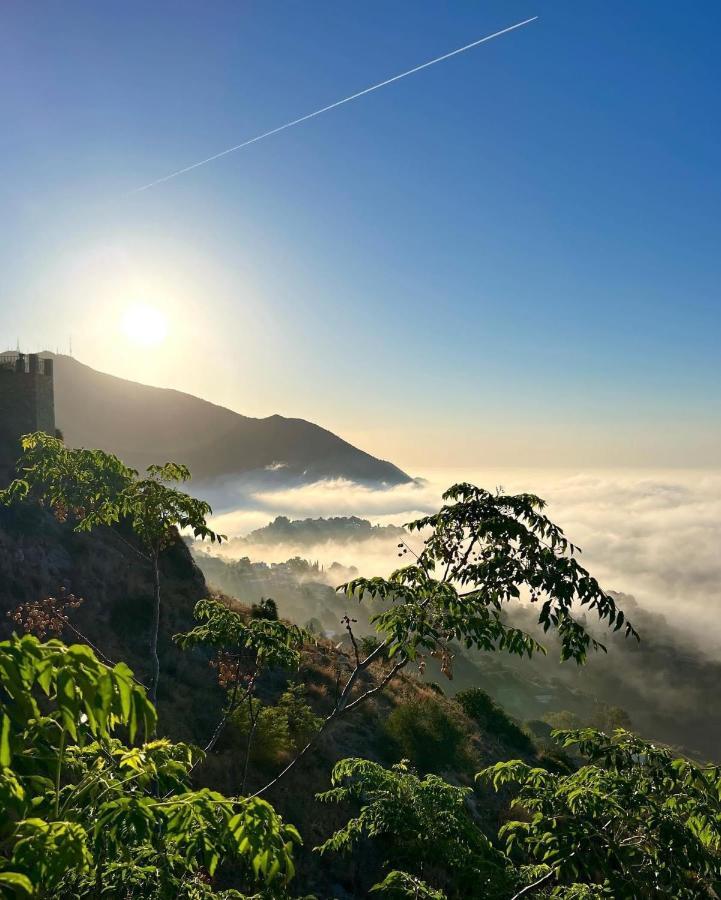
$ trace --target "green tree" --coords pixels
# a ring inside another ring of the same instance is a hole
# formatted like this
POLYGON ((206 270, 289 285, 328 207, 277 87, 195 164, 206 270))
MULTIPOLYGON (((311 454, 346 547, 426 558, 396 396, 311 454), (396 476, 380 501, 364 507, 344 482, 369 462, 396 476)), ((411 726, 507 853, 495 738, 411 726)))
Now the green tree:
POLYGON ((424 696, 401 704, 391 711, 384 722, 383 731, 391 746, 398 750, 398 755, 407 758, 422 772, 439 772, 450 769, 456 770, 466 768, 471 761, 467 751, 468 733, 456 706, 440 697, 424 696))
POLYGON ((324 632, 323 625, 317 617, 311 617, 305 624, 305 628, 308 633, 315 636, 322 636, 324 632))
POLYGON ((546 503, 534 495, 493 494, 469 484, 456 484, 443 495, 447 502, 438 513, 411 522, 406 526, 410 531, 430 532, 414 565, 399 569, 388 578, 357 578, 343 587, 348 595, 358 597, 370 594, 389 605, 372 619, 390 655, 400 657, 400 663, 432 652, 450 665, 452 640, 483 650, 503 649, 512 653, 531 655, 542 648, 531 636, 505 623, 502 613, 505 604, 520 599, 524 586, 532 603, 541 605, 538 620, 544 631, 555 628, 560 638, 562 659, 583 663, 589 648, 604 649, 572 614, 574 604, 595 612, 601 621, 618 630, 625 625, 627 634, 637 636, 614 601, 577 560, 578 549, 565 536, 562 530, 541 513, 546 503))
POLYGON ((245 793, 248 765, 251 760, 264 768, 269 768, 302 749, 323 721, 314 714, 304 697, 305 690, 303 685, 289 685, 275 704, 265 703, 250 695, 232 716, 232 722, 244 736, 246 749, 240 793, 245 793))
POLYGON ((124 663, 108 668, 85 645, 66 646, 55 639, 43 644, 31 635, 0 642, 0 806, 0 892, 29 896, 159 898, 216 897, 209 884, 221 860, 230 857, 245 867, 247 882, 283 883, 293 876, 292 845, 300 840, 294 828, 283 823, 269 804, 257 799, 229 798, 208 789, 193 790, 188 781, 198 750, 164 740, 147 740, 155 726, 155 709, 124 663), (132 745, 141 731, 147 737, 144 744, 132 745), (119 731, 127 734, 131 744, 125 744, 116 736, 119 731))
POLYGON ((482 730, 495 736, 520 751, 526 753, 533 753, 535 748, 532 740, 485 691, 479 688, 470 688, 456 694, 454 699, 460 704, 467 716, 477 723, 482 730))
POLYGON ((544 867, 532 883, 534 891, 554 887, 552 897, 612 897, 621 900, 718 897, 721 885, 721 773, 717 766, 701 767, 619 729, 611 737, 592 729, 555 732, 563 747, 574 747, 588 762, 576 771, 562 775, 517 760, 497 763, 479 775, 498 789, 510 784, 519 786, 514 805, 527 813, 521 820, 508 822, 500 831, 510 854, 525 853, 544 867))
POLYGON ((544 715, 542 720, 554 729, 559 730, 573 730, 590 727, 606 733, 611 733, 618 729, 622 729, 628 731, 632 730, 632 722, 627 712, 619 706, 610 705, 602 702, 595 702, 585 709, 581 715, 565 710, 549 712, 544 715))
POLYGON ((304 684, 291 684, 283 693, 278 702, 277 706, 285 716, 288 723, 288 731, 292 749, 298 751, 304 747, 321 725, 322 719, 314 714, 306 699, 306 690, 304 684))
POLYGON ((258 680, 262 672, 273 667, 294 671, 298 669, 303 642, 309 635, 302 629, 273 617, 261 616, 244 616, 218 600, 206 599, 196 603, 194 615, 199 624, 188 632, 175 635, 174 640, 184 649, 200 646, 213 649, 216 653, 213 663, 217 671, 219 684, 226 692, 226 701, 222 716, 205 750, 206 754, 212 751, 231 717, 238 719, 238 711, 246 706, 249 725, 245 770, 262 705, 254 700, 258 680))
POLYGON ((287 760, 291 747, 290 733, 287 716, 277 705, 267 705, 255 697, 249 696, 232 716, 232 721, 245 742, 245 749, 240 786, 240 792, 245 794, 248 777, 248 766, 252 762, 265 770, 271 770, 282 761, 287 760))
POLYGON ((251 609, 251 616, 258 618, 262 618, 276 620, 279 618, 277 604, 272 598, 262 598, 259 604, 252 604, 251 609))
POLYGON ((631 719, 628 713, 622 708, 618 706, 599 703, 593 711, 592 720, 590 724, 596 729, 603 732, 610 733, 620 729, 628 731, 633 730, 631 719))
POLYGON ((507 897, 512 881, 508 879, 506 860, 475 825, 466 805, 469 789, 449 785, 436 775, 419 778, 405 761, 389 769, 365 759, 345 759, 335 766, 332 775, 333 789, 317 796, 320 801, 338 803, 351 802, 360 806, 360 812, 315 850, 320 853, 352 851, 363 838, 377 843, 389 872, 372 890, 389 896, 434 898, 481 896, 489 900, 507 897))
POLYGON ((578 715, 568 710, 560 710, 547 713, 542 717, 542 721, 546 723, 551 729, 560 730, 569 730, 583 727, 584 723, 578 715))
POLYGON ((156 698, 160 672, 158 642, 161 608, 160 554, 177 539, 178 529, 190 529, 195 538, 220 542, 224 538, 207 527, 207 517, 212 511, 208 503, 191 497, 168 484, 189 481, 190 473, 187 467, 173 463, 160 466, 154 465, 149 467, 145 478, 137 478, 117 497, 121 516, 127 519, 149 555, 153 570, 154 602, 150 647, 152 666, 150 697, 153 702, 156 698))

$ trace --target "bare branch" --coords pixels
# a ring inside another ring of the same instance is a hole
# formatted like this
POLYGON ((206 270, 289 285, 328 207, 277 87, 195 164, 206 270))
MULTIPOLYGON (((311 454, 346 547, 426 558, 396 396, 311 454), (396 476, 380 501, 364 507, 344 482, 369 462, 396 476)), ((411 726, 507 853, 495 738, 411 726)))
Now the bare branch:
POLYGON ((543 886, 552 879, 556 874, 556 869, 551 869, 547 874, 535 882, 523 888, 510 899, 513 900, 518 900, 543 886))
POLYGON ((350 703, 348 702, 352 691, 361 673, 385 650, 391 639, 387 639, 383 643, 376 647, 366 659, 359 662, 351 673, 333 708, 323 721, 317 732, 280 773, 268 783, 253 794, 251 798, 257 797, 271 789, 314 747, 332 722, 351 709, 356 707, 384 688, 408 662, 407 656, 398 661, 384 677, 379 684, 367 690, 350 703))

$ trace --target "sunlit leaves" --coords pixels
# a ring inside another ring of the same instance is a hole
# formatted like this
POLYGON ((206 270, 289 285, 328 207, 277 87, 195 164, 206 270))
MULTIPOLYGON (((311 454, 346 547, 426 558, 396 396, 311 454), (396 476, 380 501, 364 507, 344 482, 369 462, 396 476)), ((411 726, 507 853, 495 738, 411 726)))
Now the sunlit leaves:
POLYGON ((176 643, 185 648, 202 645, 236 653, 248 652, 259 666, 277 666, 295 670, 299 663, 301 646, 308 636, 300 627, 277 620, 262 618, 245 618, 219 601, 205 598, 196 604, 194 615, 199 624, 189 632, 175 636, 176 643))
POLYGON ((21 477, 0 493, 0 503, 8 504, 27 497, 34 498, 51 509, 58 519, 72 521, 77 531, 89 531, 100 525, 110 526, 127 519, 145 547, 165 545, 172 539, 174 528, 189 528, 195 537, 217 541, 223 538, 208 527, 206 520, 212 509, 206 502, 194 498, 169 485, 189 480, 190 473, 186 466, 170 462, 163 465, 151 465, 143 478, 112 454, 96 449, 69 449, 61 439, 39 432, 25 436, 22 440, 21 477))
POLYGON ((82 742, 89 736, 106 739, 119 724, 126 726, 133 737, 140 728, 148 735, 155 726, 156 715, 142 688, 134 681, 131 670, 123 662, 111 668, 99 661, 89 647, 82 645, 67 646, 55 639, 43 644, 31 635, 0 642, 0 680, 4 690, 0 696, 1 764, 10 766, 14 752, 22 751, 28 727, 48 716, 55 722, 59 733, 64 730, 73 740, 82 742))
POLYGON ((223 859, 235 858, 247 866, 250 882, 282 883, 293 876, 292 849, 300 839, 295 829, 282 821, 263 799, 229 798, 208 789, 191 790, 188 779, 201 751, 160 738, 138 746, 127 746, 114 735, 118 731, 153 733, 156 712, 124 663, 110 669, 98 661, 89 647, 67 647, 55 640, 44 644, 29 636, 0 643, 0 707, 5 747, 0 765, 0 805, 12 818, 0 819, 0 891, 30 896, 55 891, 59 896, 92 897, 99 878, 108 897, 215 897, 208 881, 223 859))
POLYGON ((0 891, 4 891, 7 896, 28 897, 32 896, 34 892, 33 884, 27 876, 21 873, 5 870, 0 872, 0 891))
POLYGON ((499 611, 481 602, 478 598, 460 596, 454 583, 435 580, 417 565, 395 571, 388 579, 375 578, 371 579, 358 578, 343 586, 349 596, 372 596, 388 602, 390 606, 370 618, 378 634, 387 641, 388 653, 391 657, 400 652, 410 659, 416 659, 419 654, 430 653, 453 642, 488 651, 501 650, 514 654, 531 656, 535 652, 544 652, 538 642, 524 632, 505 623, 499 611))
POLYGON ((435 890, 418 877, 398 870, 391 870, 385 878, 370 889, 370 893, 392 900, 446 900, 446 894, 439 890, 435 890))
MULTIPOLYGON (((190 479, 188 467, 172 462, 150 466, 142 478, 113 455, 100 450, 68 449, 61 439, 39 432, 23 437, 22 477, 13 482, 7 490, 0 493, 0 503, 8 504, 30 497, 49 507, 59 521, 72 521, 75 531, 86 532, 100 525, 108 526, 121 525, 131 528, 142 549, 129 545, 152 566, 154 589, 154 612, 150 643, 152 669, 150 696, 155 700, 160 674, 158 647, 161 599, 160 554, 178 539, 179 530, 187 529, 197 538, 220 542, 225 537, 214 532, 206 523, 212 509, 207 502, 192 497, 171 485, 190 479)), ((118 539, 128 542, 117 532, 118 539)))
POLYGON ((442 648, 451 641, 484 650, 501 650, 527 656, 544 649, 533 637, 506 623, 504 606, 525 596, 540 607, 538 621, 543 630, 555 629, 560 639, 562 658, 584 662, 589 648, 604 649, 571 614, 575 605, 595 612, 600 620, 617 630, 624 626, 628 635, 638 637, 613 600, 575 559, 578 550, 542 512, 544 502, 531 494, 516 495, 494 494, 468 484, 457 484, 444 493, 445 504, 438 513, 418 519, 406 526, 427 536, 416 563, 395 572, 388 578, 356 579, 341 587, 350 597, 372 596, 388 607, 371 619, 392 655, 402 653, 409 659, 442 648))
POLYGON ((186 481, 191 477, 188 468, 173 462, 162 466, 150 465, 144 478, 137 478, 117 497, 122 516, 127 517, 134 532, 145 546, 151 549, 161 549, 173 540, 175 529, 189 529, 197 539, 221 542, 224 538, 208 527, 207 518, 212 511, 209 503, 192 497, 184 492, 168 485, 174 483, 186 481))
POLYGON ((60 521, 74 519, 78 530, 89 530, 98 525, 111 525, 118 522, 121 513, 116 499, 132 484, 137 473, 125 465, 116 457, 98 450, 86 449, 70 449, 58 438, 39 432, 22 437, 23 454, 21 461, 22 477, 11 484, 7 490, 0 493, 0 503, 9 503, 28 496, 36 498, 49 507, 60 521))
POLYGON ((18 823, 15 833, 15 842, 10 863, 13 869, 25 874, 34 884, 56 885, 69 869, 81 875, 89 871, 92 859, 88 846, 87 833, 79 823, 64 821, 47 822, 38 818, 29 818, 18 823))
POLYGON ((220 860, 228 855, 247 859, 255 876, 268 881, 290 879, 294 873, 292 854, 293 845, 301 840, 293 827, 283 823, 269 804, 261 799, 233 800, 207 788, 195 791, 185 791, 165 800, 157 800, 151 796, 134 794, 117 796, 100 807, 95 829, 97 839, 110 837, 118 854, 131 858, 139 845, 161 843, 172 858, 182 862, 182 868, 190 871, 201 867, 212 876, 220 860))

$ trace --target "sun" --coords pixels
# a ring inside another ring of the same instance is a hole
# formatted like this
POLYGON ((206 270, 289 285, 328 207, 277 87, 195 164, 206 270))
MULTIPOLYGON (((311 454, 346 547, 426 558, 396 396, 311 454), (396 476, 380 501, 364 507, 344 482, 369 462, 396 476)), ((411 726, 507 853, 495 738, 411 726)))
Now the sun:
POLYGON ((164 314, 158 308, 144 304, 135 304, 124 311, 121 321, 121 328, 128 340, 137 345, 146 347, 157 346, 165 341, 168 331, 168 322, 164 314))

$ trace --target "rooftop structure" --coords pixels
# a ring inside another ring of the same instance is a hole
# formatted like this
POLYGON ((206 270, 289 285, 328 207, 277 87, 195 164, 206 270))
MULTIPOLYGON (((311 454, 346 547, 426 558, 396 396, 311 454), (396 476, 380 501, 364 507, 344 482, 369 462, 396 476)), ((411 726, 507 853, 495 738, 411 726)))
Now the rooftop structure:
POLYGON ((53 360, 40 357, 36 354, 0 353, 0 486, 5 486, 11 478, 20 453, 20 439, 23 435, 38 431, 55 434, 53 360))

